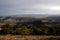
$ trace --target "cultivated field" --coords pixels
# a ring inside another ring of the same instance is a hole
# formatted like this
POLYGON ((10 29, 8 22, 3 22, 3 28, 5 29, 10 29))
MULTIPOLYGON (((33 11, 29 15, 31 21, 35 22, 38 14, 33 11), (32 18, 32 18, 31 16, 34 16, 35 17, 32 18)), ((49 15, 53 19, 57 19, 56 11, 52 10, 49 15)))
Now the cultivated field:
POLYGON ((33 35, 35 36, 29 35, 0 35, 0 40, 60 40, 60 36, 39 36, 33 35))

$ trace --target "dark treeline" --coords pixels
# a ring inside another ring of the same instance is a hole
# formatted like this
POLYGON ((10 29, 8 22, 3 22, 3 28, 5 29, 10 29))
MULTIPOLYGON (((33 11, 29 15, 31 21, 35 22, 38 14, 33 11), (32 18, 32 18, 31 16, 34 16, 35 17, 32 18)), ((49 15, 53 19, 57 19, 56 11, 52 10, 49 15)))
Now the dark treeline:
POLYGON ((28 22, 24 23, 26 22, 20 23, 16 23, 16 25, 11 24, 13 25, 7 24, 6 24, 1 27, 0 34, 5 34, 3 35, 7 34, 18 35, 60 35, 60 23, 51 22, 47 23, 45 23, 41 21, 35 21, 31 22, 28 22))

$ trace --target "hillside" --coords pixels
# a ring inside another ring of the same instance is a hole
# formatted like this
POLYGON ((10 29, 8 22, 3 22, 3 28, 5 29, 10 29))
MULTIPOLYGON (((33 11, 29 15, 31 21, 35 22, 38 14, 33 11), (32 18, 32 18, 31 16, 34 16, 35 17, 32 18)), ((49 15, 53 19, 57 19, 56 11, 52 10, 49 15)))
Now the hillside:
POLYGON ((60 35, 60 25, 59 21, 56 20, 59 20, 59 17, 51 17, 53 16, 49 17, 51 16, 43 18, 45 16, 35 17, 28 17, 14 16, 4 16, 6 17, 1 17, 0 20, 0 34, 6 35, 7 34, 20 35, 60 35))

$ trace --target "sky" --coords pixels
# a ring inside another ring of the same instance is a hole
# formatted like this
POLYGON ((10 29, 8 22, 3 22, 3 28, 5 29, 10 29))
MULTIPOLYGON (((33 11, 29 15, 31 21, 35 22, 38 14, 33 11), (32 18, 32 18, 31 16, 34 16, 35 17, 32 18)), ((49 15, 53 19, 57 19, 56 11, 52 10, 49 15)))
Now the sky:
POLYGON ((22 15, 27 14, 35 14, 42 15, 40 14, 45 15, 60 15, 60 0, 0 0, 0 16, 5 15, 19 15, 24 14, 22 15))

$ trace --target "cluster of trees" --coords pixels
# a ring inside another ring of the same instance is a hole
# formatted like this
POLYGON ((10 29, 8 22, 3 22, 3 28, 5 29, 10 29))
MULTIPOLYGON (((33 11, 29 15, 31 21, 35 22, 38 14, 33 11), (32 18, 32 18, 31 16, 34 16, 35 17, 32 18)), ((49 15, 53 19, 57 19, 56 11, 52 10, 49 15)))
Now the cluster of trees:
POLYGON ((20 35, 60 35, 60 25, 57 25, 53 23, 52 25, 51 23, 51 27, 47 26, 43 23, 40 21, 36 21, 28 23, 23 24, 25 23, 19 24, 14 25, 6 24, 1 27, 0 34, 7 34, 20 35))

